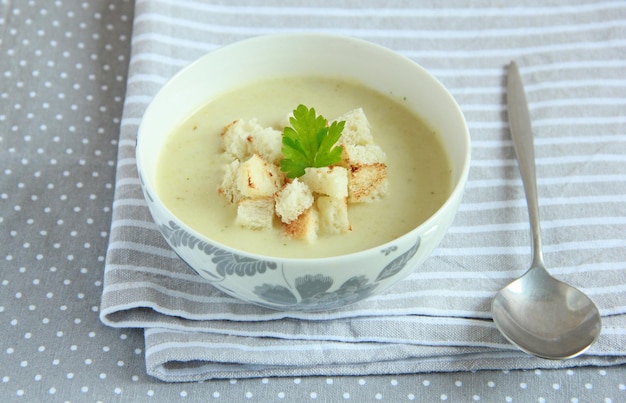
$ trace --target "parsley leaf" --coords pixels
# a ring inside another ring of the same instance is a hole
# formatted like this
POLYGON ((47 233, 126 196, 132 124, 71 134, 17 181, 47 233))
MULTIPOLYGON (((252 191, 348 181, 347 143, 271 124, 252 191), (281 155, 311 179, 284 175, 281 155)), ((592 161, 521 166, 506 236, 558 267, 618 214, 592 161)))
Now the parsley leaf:
POLYGON ((315 109, 300 104, 293 112, 293 117, 290 118, 291 127, 284 127, 282 138, 282 150, 283 158, 280 163, 281 169, 290 178, 295 178, 304 175, 306 167, 318 168, 332 165, 341 161, 343 147, 334 145, 339 139, 343 130, 345 122, 333 122, 329 127, 327 120, 321 115, 316 115, 315 109))

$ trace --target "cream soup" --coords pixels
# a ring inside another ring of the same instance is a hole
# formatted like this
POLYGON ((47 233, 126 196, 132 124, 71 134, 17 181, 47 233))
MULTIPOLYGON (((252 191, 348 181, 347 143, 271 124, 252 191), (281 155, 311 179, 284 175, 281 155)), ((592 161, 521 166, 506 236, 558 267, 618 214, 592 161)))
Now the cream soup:
POLYGON ((268 256, 303 258, 329 257, 364 250, 390 241, 412 230, 435 212, 449 196, 451 189, 451 169, 445 152, 436 133, 421 119, 413 114, 399 102, 356 83, 320 77, 284 78, 260 82, 235 90, 212 101, 192 115, 169 136, 160 157, 157 175, 157 192, 167 207, 187 225, 210 238, 235 248, 268 256), (374 141, 387 153, 387 174, 389 182, 389 194, 379 202, 352 204, 348 207, 352 231, 344 234, 321 235, 312 243, 285 237, 277 224, 273 230, 259 231, 241 228, 235 224, 236 205, 228 203, 217 191, 223 172, 223 161, 218 157, 221 152, 221 133, 225 125, 237 119, 257 118, 260 125, 278 127, 299 103, 313 108, 330 120, 360 106, 368 117, 374 141))

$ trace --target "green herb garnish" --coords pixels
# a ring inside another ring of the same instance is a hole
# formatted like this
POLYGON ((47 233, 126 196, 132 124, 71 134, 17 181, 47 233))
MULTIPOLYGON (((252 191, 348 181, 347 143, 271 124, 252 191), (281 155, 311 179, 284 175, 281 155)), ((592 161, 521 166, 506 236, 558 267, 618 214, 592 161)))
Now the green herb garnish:
POLYGON ((280 162, 281 170, 286 173, 288 178, 295 178, 304 175, 306 167, 318 168, 332 165, 341 161, 343 147, 334 145, 339 139, 343 130, 345 122, 333 122, 329 127, 327 120, 321 115, 316 115, 315 109, 300 104, 293 112, 293 117, 290 118, 291 127, 284 127, 282 138, 282 153, 284 158, 280 162))

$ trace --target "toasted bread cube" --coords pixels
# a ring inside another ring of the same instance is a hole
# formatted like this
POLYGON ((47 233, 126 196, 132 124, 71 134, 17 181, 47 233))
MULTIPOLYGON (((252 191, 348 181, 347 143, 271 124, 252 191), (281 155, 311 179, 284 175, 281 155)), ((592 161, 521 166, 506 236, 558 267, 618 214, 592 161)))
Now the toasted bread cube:
POLYGON ((286 235, 292 238, 303 240, 310 242, 317 240, 319 224, 319 215, 317 211, 314 207, 310 207, 294 220, 289 223, 284 223, 283 227, 286 235))
POLYGON ((345 121, 345 125, 338 143, 348 145, 362 145, 373 144, 374 140, 370 130, 369 122, 362 108, 357 108, 342 115, 334 120, 337 121, 345 121))
POLYGON ((359 165, 355 165, 351 167, 349 179, 349 191, 348 202, 352 203, 363 202, 370 202, 375 201, 388 194, 388 182, 386 172, 386 165, 383 163, 375 163, 377 164, 359 165))
POLYGON ((346 166, 359 165, 366 165, 378 163, 384 163, 386 160, 386 154, 378 145, 372 144, 368 144, 366 145, 343 145, 342 161, 342 165, 346 166))
POLYGON ((266 230, 272 228, 274 213, 274 202, 273 197, 261 197, 263 198, 247 199, 243 199, 238 202, 237 210, 237 214, 235 222, 242 227, 257 230, 266 230))
POLYGON ((258 154, 269 163, 277 165, 282 157, 281 148, 282 150, 282 132, 269 127, 252 133, 251 138, 251 152, 258 154))
POLYGON ((252 198, 272 196, 281 187, 281 178, 275 165, 269 164, 257 154, 253 154, 249 159, 239 165, 237 173, 237 187, 242 196, 248 198, 252 198))
POLYGON ((312 193, 308 186, 297 178, 285 185, 275 196, 275 209, 276 213, 281 219, 281 221, 288 224, 295 220, 306 210, 311 207, 314 201, 314 198, 312 193))
POLYGON ((349 221, 348 211, 348 207, 346 198, 338 198, 327 196, 319 196, 316 201, 316 206, 319 213, 319 234, 338 234, 351 231, 351 225, 349 221))
POLYGON ((333 167, 310 168, 305 168, 305 173, 300 179, 314 192, 322 195, 326 195, 338 198, 345 198, 348 194, 348 171, 346 168, 338 166, 331 166, 333 167))
POLYGON ((233 158, 243 161, 247 159, 253 154, 252 147, 252 135, 256 132, 263 130, 263 128, 258 124, 256 119, 247 120, 239 119, 224 127, 222 134, 222 139, 225 153, 229 154, 233 158))
POLYGON ((225 197, 227 201, 231 203, 235 203, 241 199, 242 195, 237 186, 237 177, 238 171, 240 164, 238 160, 235 160, 230 163, 225 165, 224 170, 224 174, 221 185, 218 188, 218 192, 225 197))

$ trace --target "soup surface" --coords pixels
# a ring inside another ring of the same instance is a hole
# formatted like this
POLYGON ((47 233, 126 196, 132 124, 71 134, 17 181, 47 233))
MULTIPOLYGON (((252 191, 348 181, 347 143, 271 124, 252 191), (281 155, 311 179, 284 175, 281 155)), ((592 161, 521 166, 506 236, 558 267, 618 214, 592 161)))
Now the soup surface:
POLYGON ((215 99, 189 117, 168 138, 160 157, 157 175, 157 192, 168 208, 191 228, 225 245, 267 256, 306 258, 329 257, 364 250, 390 241, 410 231, 429 217, 443 204, 451 190, 451 171, 449 162, 437 135, 423 120, 412 113, 399 102, 356 83, 320 77, 284 78, 259 82, 241 88, 215 99), (321 235, 312 243, 285 237, 278 225, 271 231, 258 231, 242 228, 235 224, 236 204, 230 204, 217 191, 223 176, 223 160, 218 157, 221 152, 221 133, 225 125, 237 119, 257 118, 260 125, 279 128, 288 115, 299 103, 312 107, 330 121, 350 110, 361 107, 368 118, 374 140, 387 154, 387 175, 389 182, 389 194, 379 202, 351 204, 348 212, 353 231, 344 234, 321 235))

